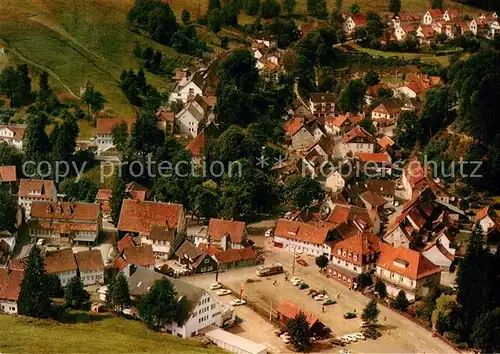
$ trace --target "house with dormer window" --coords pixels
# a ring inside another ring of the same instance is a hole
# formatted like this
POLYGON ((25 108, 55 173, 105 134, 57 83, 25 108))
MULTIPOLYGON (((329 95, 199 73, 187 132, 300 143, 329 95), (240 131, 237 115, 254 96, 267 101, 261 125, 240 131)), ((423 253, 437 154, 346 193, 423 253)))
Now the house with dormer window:
POLYGON ((57 201, 57 190, 55 185, 52 180, 21 179, 20 182, 18 196, 18 204, 24 209, 26 218, 29 218, 31 209, 32 202, 37 201, 44 201, 53 202, 57 201))
POLYGON ((380 253, 380 239, 375 235, 369 231, 365 231, 335 244, 332 250, 331 262, 326 266, 326 273, 327 277, 337 280, 348 286, 354 286, 358 276, 363 273, 369 273, 375 270, 376 261, 380 253))

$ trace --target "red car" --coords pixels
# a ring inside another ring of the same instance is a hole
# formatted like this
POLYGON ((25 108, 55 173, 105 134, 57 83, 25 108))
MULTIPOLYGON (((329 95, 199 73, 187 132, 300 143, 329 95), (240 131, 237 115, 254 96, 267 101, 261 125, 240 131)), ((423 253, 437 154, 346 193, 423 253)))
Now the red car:
POLYGON ((299 259, 298 258, 297 263, 303 266, 308 266, 308 263, 303 259, 299 259))

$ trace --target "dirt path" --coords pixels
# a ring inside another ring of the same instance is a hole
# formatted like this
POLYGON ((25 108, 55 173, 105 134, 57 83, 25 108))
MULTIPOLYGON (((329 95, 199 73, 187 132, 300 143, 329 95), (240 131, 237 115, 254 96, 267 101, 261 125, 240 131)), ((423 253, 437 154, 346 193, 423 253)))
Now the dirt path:
POLYGON ((62 86, 76 99, 80 99, 80 97, 73 92, 65 82, 61 79, 57 73, 56 73, 51 69, 33 60, 26 57, 7 41, 8 40, 2 39, 10 46, 7 48, 8 52, 9 52, 15 55, 25 62, 34 66, 44 71, 45 71, 58 81, 59 81, 62 86))

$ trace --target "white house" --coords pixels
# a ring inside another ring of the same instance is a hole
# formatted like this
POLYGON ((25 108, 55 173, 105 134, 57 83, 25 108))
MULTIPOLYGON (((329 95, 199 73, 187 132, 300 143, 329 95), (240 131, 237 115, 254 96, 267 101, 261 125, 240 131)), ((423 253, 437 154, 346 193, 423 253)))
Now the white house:
POLYGON ((0 268, 0 313, 14 314, 18 314, 18 308, 17 303, 19 296, 20 291, 21 283, 24 277, 24 270, 16 269, 4 268, 0 268))
POLYGON ((54 181, 50 180, 20 179, 20 182, 18 194, 18 204, 23 208, 25 212, 26 218, 29 218, 31 210, 32 202, 37 201, 50 201, 54 202, 57 201, 57 190, 55 186, 54 181))
POLYGON ((360 126, 356 126, 344 135, 343 141, 347 152, 351 152, 353 155, 358 152, 366 152, 370 153, 374 152, 375 144, 375 140, 372 135, 368 133, 365 129, 360 126))
POLYGON ((6 142, 10 145, 12 145, 17 148, 21 150, 23 149, 23 141, 26 127, 23 123, 18 125, 0 125, 0 142, 6 142))
POLYGON ((460 17, 460 14, 458 10, 454 9, 447 9, 443 15, 443 20, 448 21, 446 22, 451 21, 460 17))
POLYGON ((203 95, 203 86, 204 80, 201 72, 197 71, 189 77, 185 77, 180 80, 175 86, 172 93, 170 94, 169 101, 171 102, 179 100, 186 104, 189 100, 193 98, 197 95, 203 95))
POLYGON ((181 134, 186 134, 193 138, 196 137, 201 130, 202 125, 214 118, 211 105, 206 101, 200 95, 196 95, 193 99, 192 98, 181 111, 175 115, 175 131, 181 134))
POLYGON ((131 117, 119 117, 117 118, 97 118, 96 127, 96 131, 95 140, 97 145, 97 149, 98 153, 105 151, 116 146, 113 141, 112 131, 113 127, 122 123, 126 123, 129 134, 130 132, 135 118, 131 117))
POLYGON ((339 192, 343 190, 345 186, 346 183, 340 172, 337 170, 328 176, 325 182, 325 189, 329 190, 333 193, 339 192))
POLYGON ((434 21, 443 19, 443 14, 441 10, 439 9, 429 9, 425 14, 422 19, 422 23, 425 25, 429 25, 433 23, 434 21))
POLYGON ((498 216, 494 210, 488 206, 477 212, 475 219, 476 223, 479 223, 482 229, 484 234, 487 235, 492 232, 500 230, 500 220, 498 216))
POLYGON ((428 259, 433 263, 439 266, 442 271, 448 272, 453 261, 455 257, 455 249, 450 246, 450 241, 444 232, 443 232, 436 236, 435 240, 427 245, 422 253, 422 255, 428 259))
POLYGON ((366 25, 368 23, 364 14, 358 13, 359 14, 347 16, 344 21, 343 26, 343 28, 345 32, 348 36, 352 34, 358 28, 366 25))
POLYGON ((84 285, 104 284, 104 270, 105 268, 101 252, 99 249, 91 249, 93 250, 82 251, 75 254, 76 262, 78 266, 80 277, 84 285))
POLYGON ((76 262, 75 257, 71 248, 67 248, 61 250, 55 251, 50 253, 46 256, 45 263, 46 270, 48 274, 53 274, 58 276, 60 280, 63 287, 67 285, 72 278, 77 276, 78 272, 78 267, 76 262))
POLYGON ((440 283, 441 275, 441 269, 424 256, 416 251, 403 247, 395 248, 388 244, 382 243, 380 254, 376 264, 376 269, 375 276, 386 284, 387 293, 390 297, 395 298, 401 289, 404 291, 408 300, 413 301, 419 296, 426 296, 432 288, 436 286, 440 283))
POLYGON ((302 254, 302 253, 314 256, 325 255, 330 259, 331 248, 326 243, 328 234, 330 229, 326 227, 322 227, 304 223, 283 219, 279 219, 275 231, 273 242, 274 246, 293 253, 302 254))
POLYGON ((197 246, 202 243, 206 243, 220 248, 224 251, 230 249, 242 249, 246 247, 246 243, 248 236, 248 232, 245 223, 240 221, 219 219, 211 218, 209 222, 208 228, 202 228, 202 231, 195 235, 194 244, 197 246))
POLYGON ((192 284, 178 279, 171 278, 151 270, 139 266, 130 276, 128 280, 131 295, 133 300, 137 301, 150 290, 156 281, 163 279, 168 279, 172 284, 175 290, 178 299, 185 298, 189 304, 189 316, 185 323, 171 323, 167 324, 165 329, 167 333, 183 338, 193 337, 199 334, 201 330, 211 326, 222 327, 228 326, 234 322, 235 316, 234 309, 230 306, 222 304, 207 291, 192 284))

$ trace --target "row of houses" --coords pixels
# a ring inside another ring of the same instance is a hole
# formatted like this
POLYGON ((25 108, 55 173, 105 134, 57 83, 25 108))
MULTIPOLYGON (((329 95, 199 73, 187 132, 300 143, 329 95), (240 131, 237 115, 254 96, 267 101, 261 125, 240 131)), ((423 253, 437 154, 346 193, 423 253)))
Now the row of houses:
MULTIPOLYGON (((468 16, 461 17, 459 11, 455 9, 446 9, 444 12, 440 9, 430 9, 422 15, 414 12, 400 12, 393 15, 389 23, 389 27, 385 37, 389 40, 393 40, 402 41, 406 40, 409 34, 413 34, 421 43, 428 43, 433 40, 436 34, 442 34, 451 39, 461 35, 479 36, 491 39, 500 33, 500 27, 497 13, 493 12, 488 12, 482 13, 476 18, 471 18, 468 16)), ((348 36, 352 35, 356 30, 367 25, 367 20, 365 15, 361 13, 355 14, 343 14, 344 19, 343 28, 348 36)))
POLYGON ((458 36, 464 35, 484 37, 490 39, 495 37, 500 32, 500 26, 498 20, 498 16, 495 12, 487 13, 482 13, 477 18, 461 17, 459 11, 455 9, 448 9, 444 11, 437 9, 430 9, 422 16, 416 13, 402 12, 393 15, 390 24, 390 35, 392 40, 404 41, 409 34, 413 34, 422 42, 428 43, 433 40, 437 33, 444 35, 448 38, 452 39, 458 36))

